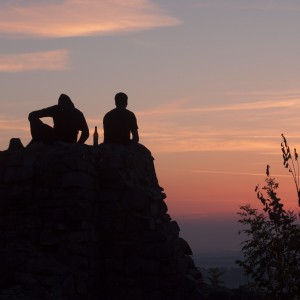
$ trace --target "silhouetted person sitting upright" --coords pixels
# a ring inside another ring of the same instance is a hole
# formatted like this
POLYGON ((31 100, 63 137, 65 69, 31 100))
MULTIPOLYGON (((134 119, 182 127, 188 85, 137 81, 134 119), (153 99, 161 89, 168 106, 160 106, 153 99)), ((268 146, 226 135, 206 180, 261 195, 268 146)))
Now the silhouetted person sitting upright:
POLYGON ((58 100, 58 104, 47 108, 31 112, 28 118, 30 122, 31 132, 32 136, 32 140, 29 145, 36 142, 42 142, 50 144, 56 141, 60 141, 68 143, 77 143, 82 144, 86 141, 89 136, 89 130, 84 116, 82 112, 75 108, 74 104, 68 96, 64 94, 61 94, 58 100), (54 125, 53 128, 39 120, 44 117, 52 117, 54 125), (81 131, 81 136, 77 142, 78 132, 81 131))
POLYGON ((115 96, 115 102, 116 108, 110 111, 105 115, 103 120, 104 136, 104 143, 114 143, 127 145, 131 143, 138 143, 139 139, 137 121, 134 113, 126 109, 128 102, 128 96, 124 93, 117 93, 115 96), (130 138, 132 134, 132 139, 130 138))

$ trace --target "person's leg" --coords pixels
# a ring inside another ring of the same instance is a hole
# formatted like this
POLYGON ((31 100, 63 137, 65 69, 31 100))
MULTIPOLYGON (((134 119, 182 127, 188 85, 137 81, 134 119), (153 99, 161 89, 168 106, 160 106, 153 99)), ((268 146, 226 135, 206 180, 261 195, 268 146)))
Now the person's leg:
POLYGON ((52 143, 56 140, 55 137, 54 129, 50 126, 44 123, 39 119, 35 119, 30 121, 30 126, 32 138, 31 142, 27 145, 30 145, 36 142, 43 142, 48 144, 52 143))

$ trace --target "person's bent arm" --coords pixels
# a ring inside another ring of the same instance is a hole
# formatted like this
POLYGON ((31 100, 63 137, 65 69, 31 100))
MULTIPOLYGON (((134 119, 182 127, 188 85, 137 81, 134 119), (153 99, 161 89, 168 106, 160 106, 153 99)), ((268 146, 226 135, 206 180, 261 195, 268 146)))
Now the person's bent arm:
POLYGON ((137 143, 139 142, 139 136, 138 131, 139 130, 136 129, 132 130, 132 142, 137 143))
POLYGON ((87 139, 88 139, 89 135, 89 130, 88 126, 84 117, 83 116, 82 125, 80 129, 81 131, 81 135, 77 143, 80 144, 84 144, 87 139))
POLYGON ((46 117, 53 117, 53 113, 54 113, 55 106, 51 106, 53 107, 50 107, 43 109, 31 112, 30 114, 29 112, 28 120, 31 121, 41 118, 46 117))

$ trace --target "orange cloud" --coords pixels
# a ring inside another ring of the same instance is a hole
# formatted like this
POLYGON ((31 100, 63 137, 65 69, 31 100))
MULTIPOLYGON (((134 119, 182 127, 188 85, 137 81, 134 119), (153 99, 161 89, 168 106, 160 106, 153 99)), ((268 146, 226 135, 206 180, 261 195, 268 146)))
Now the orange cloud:
POLYGON ((167 113, 172 114, 197 113, 212 112, 235 111, 242 111, 262 109, 286 108, 295 107, 300 107, 300 99, 288 99, 290 100, 271 101, 265 100, 267 101, 255 101, 240 103, 233 103, 225 105, 206 106, 200 107, 183 107, 184 101, 177 101, 173 103, 152 109, 152 110, 137 112, 137 115, 145 116, 146 115, 163 115, 167 113))
POLYGON ((197 4, 198 7, 203 8, 228 9, 226 10, 249 10, 272 11, 300 11, 300 3, 297 1, 291 1, 269 0, 254 0, 250 1, 230 0, 225 1, 221 0, 204 0, 197 4))
POLYGON ((36 70, 41 70, 54 71, 67 70, 69 67, 69 55, 67 50, 55 50, 57 51, 37 52, 21 54, 0 54, 0 72, 20 72, 36 70))
POLYGON ((29 126, 25 126, 25 122, 27 122, 23 119, 8 119, 0 118, 0 129, 3 130, 10 130, 29 131, 29 126))
POLYGON ((224 152, 231 151, 255 151, 272 153, 275 148, 277 151, 278 142, 280 139, 280 133, 269 130, 262 135, 260 129, 242 128, 233 129, 225 124, 207 127, 209 126, 204 127, 200 124, 193 127, 174 122, 166 121, 161 121, 153 118, 148 120, 139 119, 141 141, 155 152, 199 152, 206 151, 213 152, 220 151, 224 152))
POLYGON ((63 0, 65 1, 51 3, 51 1, 45 3, 20 5, 9 1, 0 5, 0 34, 9 34, 24 35, 55 38, 56 37, 61 37, 84 36, 117 32, 147 29, 163 26, 173 26, 179 24, 179 20, 166 14, 160 9, 158 5, 153 3, 149 0, 108 0, 104 1, 92 0, 63 0))
POLYGON ((28 122, 26 119, 9 119, 5 117, 1 116, 0 117, 0 151, 7 149, 9 142, 12 137, 19 138, 20 138, 23 143, 23 145, 26 145, 30 140, 30 132, 28 122))
POLYGON ((281 141, 280 134, 285 133, 290 137, 297 139, 300 138, 295 125, 299 123, 300 119, 297 113, 300 107, 300 98, 290 99, 265 100, 268 97, 262 97, 264 100, 258 100, 239 103, 231 103, 215 105, 197 106, 192 106, 193 103, 185 100, 171 102, 162 106, 156 107, 150 110, 142 111, 136 113, 141 131, 141 140, 149 146, 154 152, 201 152, 205 151, 212 152, 221 151, 225 152, 232 151, 252 151, 272 154, 277 152, 278 145, 281 141))
MULTIPOLYGON (((255 173, 239 172, 221 171, 217 171, 199 170, 193 170, 190 172, 199 173, 203 173, 216 174, 220 174, 237 175, 255 176, 266 176, 266 174, 264 173, 255 173)), ((292 176, 288 175, 276 174, 272 174, 272 177, 285 177, 289 178, 292 176)))

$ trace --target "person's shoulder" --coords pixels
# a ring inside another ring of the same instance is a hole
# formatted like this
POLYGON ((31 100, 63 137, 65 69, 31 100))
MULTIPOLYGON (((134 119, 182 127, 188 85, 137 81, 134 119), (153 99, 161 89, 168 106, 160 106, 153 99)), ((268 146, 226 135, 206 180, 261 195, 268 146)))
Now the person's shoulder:
POLYGON ((76 108, 73 109, 73 110, 75 113, 76 114, 81 117, 85 117, 84 116, 83 112, 76 108))
POLYGON ((121 110, 125 113, 129 114, 133 114, 133 112, 126 108, 124 108, 121 110))
POLYGON ((128 115, 133 116, 131 117, 135 117, 135 114, 131 111, 127 109, 126 110, 128 115))
POLYGON ((113 109, 109 111, 104 115, 103 119, 104 118, 105 119, 110 117, 110 116, 114 114, 116 109, 113 109))
POLYGON ((115 108, 111 110, 106 113, 106 115, 110 115, 119 113, 119 110, 116 108, 115 108))
POLYGON ((72 109, 78 114, 82 114, 83 116, 83 114, 79 109, 75 108, 72 109))

